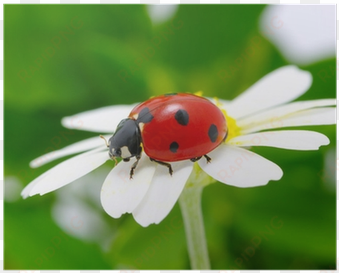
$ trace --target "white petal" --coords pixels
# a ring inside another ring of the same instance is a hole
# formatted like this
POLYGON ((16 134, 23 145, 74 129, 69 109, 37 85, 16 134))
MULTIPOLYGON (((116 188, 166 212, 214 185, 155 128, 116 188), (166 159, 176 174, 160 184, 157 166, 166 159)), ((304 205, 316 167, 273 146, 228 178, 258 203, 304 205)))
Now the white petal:
POLYGON ((173 18, 173 17, 177 11, 179 6, 174 4, 169 5, 159 4, 154 5, 150 4, 146 6, 147 11, 151 20, 153 24, 157 25, 165 22, 173 18))
MULTIPOLYGON (((91 138, 80 141, 70 145, 58 150, 53 151, 49 153, 43 155, 35 159, 30 162, 30 166, 31 168, 35 168, 41 166, 54 160, 65 156, 93 149, 102 146, 102 149, 106 149, 105 141, 98 136, 91 138)), ((111 137, 111 135, 105 135, 104 137, 107 139, 111 137)))
POLYGON ((328 108, 317 108, 308 110, 300 111, 296 113, 279 118, 275 119, 271 119, 269 122, 263 123, 259 125, 251 127, 247 127, 246 129, 242 129, 242 133, 246 134, 263 130, 280 128, 287 127, 299 126, 318 125, 328 125, 336 123, 336 108, 326 107, 328 108))
POLYGON ((32 189, 47 175, 48 175, 48 174, 50 170, 46 172, 41 175, 37 178, 31 182, 22 190, 21 195, 25 200, 26 198, 31 196, 34 194, 31 194, 32 189))
POLYGON ((109 158, 107 151, 101 152, 97 149, 78 155, 67 160, 61 163, 44 173, 34 180, 22 191, 22 195, 24 198, 38 194, 42 195, 55 190, 70 183, 79 178, 85 175, 98 167, 106 162, 109 158))
POLYGON ((101 108, 84 112, 68 117, 64 117, 61 122, 64 127, 72 129, 83 130, 97 132, 102 132, 113 133, 116 128, 118 124, 122 119, 127 118, 133 108, 136 104, 130 105, 119 105, 103 107, 101 108))
POLYGON ((237 120, 237 126, 244 128, 247 126, 251 126, 272 120, 280 119, 285 116, 291 114, 304 110, 310 109, 312 108, 328 106, 332 106, 336 105, 336 99, 319 99, 321 100, 301 101, 294 102, 261 112, 239 120, 237 120))
POLYGON ((311 131, 301 130, 287 130, 285 131, 271 131, 239 136, 231 139, 227 144, 231 145, 242 146, 265 146, 296 150, 318 150, 320 146, 329 144, 329 139, 324 135, 320 133, 311 131))
POLYGON ((144 197, 149 187, 156 168, 156 164, 150 161, 146 155, 143 155, 139 162, 132 179, 130 179, 130 170, 135 160, 132 160, 128 162, 120 162, 108 175, 103 185, 101 193, 101 202, 103 207, 108 214, 114 218, 118 218, 125 213, 131 213, 141 201, 144 197))
POLYGON ((300 70, 296 67, 291 65, 280 68, 266 75, 247 90, 232 101, 226 110, 230 116, 237 119, 260 111, 266 109, 291 101, 297 98, 307 91, 312 82, 312 77, 309 72, 300 70))
POLYGON ((311 63, 335 56, 336 42, 335 33, 336 35, 336 9, 335 5, 269 5, 263 12, 260 24, 261 32, 278 48, 289 63, 296 63, 300 65, 307 65, 311 63))
POLYGON ((209 175, 215 179, 226 184, 238 187, 252 187, 266 185, 271 180, 280 180, 283 174, 281 168, 274 163, 254 153, 247 150, 229 145, 221 145, 209 154, 212 160, 208 164, 204 159, 197 162, 203 170, 209 175))
POLYGON ((171 163, 173 170, 173 175, 170 176, 167 168, 159 165, 157 168, 153 178, 152 183, 145 197, 137 208, 133 211, 133 215, 136 221, 141 225, 145 227, 153 223, 157 224, 163 220, 169 213, 178 199, 193 169, 193 163, 187 160, 179 162, 171 163))

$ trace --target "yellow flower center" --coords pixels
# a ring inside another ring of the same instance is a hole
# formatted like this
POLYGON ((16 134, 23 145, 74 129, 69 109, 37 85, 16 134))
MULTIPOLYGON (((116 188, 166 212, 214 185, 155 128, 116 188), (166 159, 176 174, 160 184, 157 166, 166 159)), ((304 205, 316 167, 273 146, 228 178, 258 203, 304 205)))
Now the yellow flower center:
POLYGON ((229 140, 237 136, 241 135, 241 131, 239 126, 237 126, 236 121, 235 119, 228 115, 226 111, 223 107, 222 103, 219 102, 218 98, 214 97, 215 102, 216 106, 220 109, 224 116, 226 120, 228 129, 228 135, 225 141, 227 144, 228 140, 229 140))
POLYGON ((200 97, 202 97, 203 93, 202 91, 198 91, 193 94, 200 97))

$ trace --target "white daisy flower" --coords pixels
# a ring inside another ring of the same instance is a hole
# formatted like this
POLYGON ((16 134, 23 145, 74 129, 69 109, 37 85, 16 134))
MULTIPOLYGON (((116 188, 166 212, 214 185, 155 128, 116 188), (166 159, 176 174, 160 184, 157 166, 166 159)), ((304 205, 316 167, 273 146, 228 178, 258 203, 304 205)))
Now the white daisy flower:
POLYGON ((336 9, 335 5, 269 5, 264 9, 259 22, 260 30, 264 37, 265 37, 275 45, 288 62, 300 65, 308 65, 329 58, 334 58, 336 53, 336 39, 335 35, 336 9))
MULTIPOLYGON (((212 158, 212 162, 208 163, 203 159, 194 163, 187 160, 172 163, 173 175, 169 175, 167 168, 151 161, 144 152, 135 171, 132 181, 129 176, 134 160, 127 162, 122 161, 110 171, 103 184, 101 194, 101 201, 104 209, 111 217, 118 218, 125 213, 131 213, 139 224, 145 227, 153 223, 159 223, 167 216, 177 201, 186 184, 193 170, 194 164, 198 164, 202 170, 214 179, 226 184, 238 187, 252 187, 265 185, 271 180, 279 180, 284 173, 279 166, 267 159, 247 149, 252 146, 265 146, 296 150, 317 150, 320 146, 329 144, 329 139, 324 135, 314 131, 298 130, 275 130, 286 127, 335 124, 335 109, 336 99, 330 99, 290 102, 306 92, 312 84, 312 77, 309 72, 301 70, 294 66, 285 66, 270 73, 257 82, 233 101, 226 101, 219 99, 211 99, 222 111, 226 118, 229 132, 226 141, 207 155, 212 158)), ((110 159, 107 148, 102 139, 96 136, 44 155, 32 161, 30 165, 34 168, 61 157, 73 154, 79 154, 59 164, 41 175, 29 184, 21 193, 24 198, 38 194, 42 195, 55 190, 70 183, 97 168, 110 159)), ((72 129, 77 129, 109 134, 106 138, 110 137, 120 121, 128 116, 136 104, 104 107, 61 119, 63 126, 72 129)))

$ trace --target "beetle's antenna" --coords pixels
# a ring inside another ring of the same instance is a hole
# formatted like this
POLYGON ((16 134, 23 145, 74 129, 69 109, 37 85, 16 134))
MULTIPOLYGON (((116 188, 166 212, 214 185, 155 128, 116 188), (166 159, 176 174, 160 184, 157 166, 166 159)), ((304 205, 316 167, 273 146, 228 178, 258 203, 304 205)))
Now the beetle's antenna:
MULTIPOLYGON (((103 135, 98 136, 104 140, 107 147, 109 147, 108 143, 106 139, 103 135)), ((117 157, 112 156, 111 159, 115 161, 115 165, 119 164, 118 163, 117 159, 115 158, 117 157)))
POLYGON ((100 135, 100 139, 101 137, 105 142, 106 146, 109 147, 109 146, 106 139, 103 135, 100 135))

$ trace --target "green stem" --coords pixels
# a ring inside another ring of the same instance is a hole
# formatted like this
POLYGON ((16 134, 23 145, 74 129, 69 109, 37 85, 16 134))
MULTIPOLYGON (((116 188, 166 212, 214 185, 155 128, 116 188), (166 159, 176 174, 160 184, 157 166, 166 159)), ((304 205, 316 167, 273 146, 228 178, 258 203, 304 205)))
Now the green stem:
POLYGON ((186 187, 180 195, 179 202, 183 217, 185 229, 188 248, 188 251, 192 269, 210 269, 210 265, 205 235, 202 212, 201 207, 201 197, 203 186, 201 185, 196 185, 192 187, 186 187))

